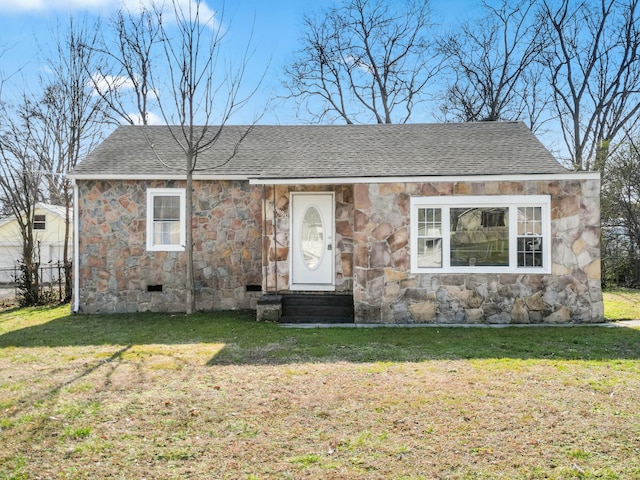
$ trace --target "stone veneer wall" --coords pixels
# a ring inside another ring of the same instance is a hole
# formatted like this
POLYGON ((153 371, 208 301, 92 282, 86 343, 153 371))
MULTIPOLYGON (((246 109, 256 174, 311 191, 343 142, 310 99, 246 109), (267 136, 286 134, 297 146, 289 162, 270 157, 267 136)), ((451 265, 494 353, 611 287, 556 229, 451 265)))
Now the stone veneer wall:
MULTIPOLYGON (((137 181, 104 180, 100 181, 78 181, 79 197, 79 310, 84 313, 154 311, 180 312, 185 310, 185 256, 183 252, 151 252, 146 250, 146 192, 148 188, 184 188, 184 181, 137 181), (146 291, 149 285, 162 285, 162 292, 146 291)), ((197 310, 253 308, 260 292, 247 292, 246 285, 261 286, 262 186, 250 186, 247 181, 194 181, 195 224, 194 235, 194 258, 197 310)))
MULTIPOLYGON (((336 196, 336 236, 335 241, 336 291, 354 293, 356 323, 530 323, 597 322, 604 318, 600 283, 599 180, 532 181, 488 182, 387 183, 326 186, 265 186, 265 223, 262 219, 263 188, 242 181, 194 182, 197 228, 194 232, 197 309, 203 310, 254 308, 259 292, 247 293, 246 285, 261 285, 264 292, 287 291, 289 278, 289 194, 294 191, 334 191, 336 196), (518 194, 551 194, 552 274, 412 274, 410 270, 409 225, 410 196, 491 195, 513 195, 518 194), (276 230, 273 226, 275 187, 276 230)), ((146 188, 184 187, 184 181, 108 181, 78 181, 80 300, 80 312, 184 311, 184 254, 180 252, 146 252, 146 188), (148 285, 163 285, 163 292, 147 292, 148 285)))
POLYGON ((280 185, 275 187, 265 186, 265 223, 266 233, 264 239, 264 251, 269 253, 263 260, 263 271, 264 275, 263 288, 266 292, 284 292, 288 291, 290 262, 289 257, 289 233, 290 227, 289 206, 290 192, 335 192, 335 215, 336 229, 334 243, 336 292, 351 292, 353 286, 353 253, 354 249, 353 236, 353 185, 332 185, 310 186, 280 185), (276 219, 274 236, 274 213, 276 219))
POLYGON ((600 184, 597 179, 554 181, 389 183, 355 185, 354 267, 355 275, 354 295, 356 323, 542 323, 597 322, 603 320, 603 307, 600 280, 600 184), (513 195, 517 194, 551 194, 552 273, 548 275, 516 274, 414 274, 410 272, 410 196, 490 195, 513 195))

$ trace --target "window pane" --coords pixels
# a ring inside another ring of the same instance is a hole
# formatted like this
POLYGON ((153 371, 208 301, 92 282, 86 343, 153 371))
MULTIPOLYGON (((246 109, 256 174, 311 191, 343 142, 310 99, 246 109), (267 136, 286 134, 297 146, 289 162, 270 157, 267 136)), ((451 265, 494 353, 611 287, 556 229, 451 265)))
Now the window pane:
POLYGON ((320 263, 325 249, 324 229, 323 220, 319 210, 313 205, 308 207, 304 215, 301 228, 299 249, 301 249, 306 266, 311 270, 315 270, 320 263))
POLYGON ((451 208, 451 250, 450 254, 451 266, 509 266, 509 248, 508 207, 489 207, 481 208, 467 207, 465 208, 451 208))
POLYGON ((177 196, 154 196, 154 220, 171 220, 178 221, 180 217, 180 198, 177 196))
POLYGON ((435 267, 437 268, 442 267, 442 239, 426 239, 422 238, 418 240, 418 267, 435 267))
POLYGON ((518 235, 542 235, 542 222, 541 207, 518 207, 518 235))
POLYGON ((543 252, 542 247, 543 243, 542 232, 542 207, 518 207, 518 237, 517 241, 518 249, 518 267, 543 267, 543 252))
POLYGON ((154 222, 154 245, 178 245, 180 236, 179 222, 154 222))
POLYGON ((441 222, 441 209, 437 208, 438 209, 435 208, 431 209, 426 209, 427 219, 428 222, 436 224, 440 224, 441 222))
POLYGON ((518 267, 543 267, 543 256, 542 251, 543 241, 542 237, 518 237, 518 267))
POLYGON ((442 217, 440 208, 418 208, 418 242, 417 263, 419 267, 425 267, 438 268, 442 267, 442 217))
POLYGON ((418 211, 418 233, 419 237, 442 237, 441 209, 435 208, 420 208, 418 211))
POLYGON ((180 197, 175 195, 169 195, 165 196, 159 195, 153 196, 153 241, 154 245, 180 245, 180 197))
POLYGON ((46 216, 44 215, 34 215, 33 228, 35 230, 45 230, 46 228, 46 216))

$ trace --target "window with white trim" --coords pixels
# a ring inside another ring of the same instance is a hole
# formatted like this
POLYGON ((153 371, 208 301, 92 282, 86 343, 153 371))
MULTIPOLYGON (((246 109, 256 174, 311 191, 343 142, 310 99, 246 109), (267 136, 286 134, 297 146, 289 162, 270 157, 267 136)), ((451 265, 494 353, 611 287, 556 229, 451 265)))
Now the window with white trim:
POLYGON ((519 196, 503 196, 417 197, 411 197, 411 270, 417 273, 463 273, 467 272, 488 273, 508 273, 513 272, 550 273, 550 197, 545 195, 519 196))
POLYGON ((184 250, 186 232, 185 227, 185 190, 176 188, 147 189, 147 250, 156 251, 180 251, 184 250))

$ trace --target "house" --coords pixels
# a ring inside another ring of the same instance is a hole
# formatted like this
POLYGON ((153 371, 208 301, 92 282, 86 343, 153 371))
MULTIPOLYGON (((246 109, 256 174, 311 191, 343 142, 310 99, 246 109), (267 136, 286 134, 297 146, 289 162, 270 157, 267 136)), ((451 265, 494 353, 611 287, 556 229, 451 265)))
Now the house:
MULTIPOLYGON (((310 316, 314 299, 348 302, 355 323, 533 323, 598 322, 604 318, 600 279, 600 174, 571 172, 562 167, 524 124, 515 121, 455 124, 284 126, 226 126, 214 147, 199 158, 194 180, 194 260, 198 310, 257 308, 258 319, 282 320, 287 299, 303 298, 310 316)), ((184 311, 185 180, 181 170, 185 156, 166 126, 121 126, 75 168, 71 175, 75 182, 77 247, 74 310, 80 312, 184 311)))
MULTIPOLYGON (((66 218, 65 207, 40 203, 36 203, 34 210, 33 226, 36 261, 42 265, 60 262, 64 261, 64 247, 66 227, 66 218)), ((22 259, 23 240, 17 220, 14 215, 0 220, 0 283, 11 283, 15 281, 16 271, 18 264, 22 259)), ((71 246, 71 231, 69 231, 70 237, 69 241, 71 246)), ((48 279, 48 273, 43 279, 48 279)))

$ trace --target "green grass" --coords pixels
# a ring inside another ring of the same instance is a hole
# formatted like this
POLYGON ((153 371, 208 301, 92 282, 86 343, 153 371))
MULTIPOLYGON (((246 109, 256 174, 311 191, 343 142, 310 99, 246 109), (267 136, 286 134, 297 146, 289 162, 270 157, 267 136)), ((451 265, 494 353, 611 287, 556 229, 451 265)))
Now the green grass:
POLYGON ((621 320, 640 320, 640 289, 613 288, 603 291, 605 310, 605 318, 616 321, 621 320))
MULTIPOLYGON (((635 358, 638 354, 635 331, 585 326, 574 328, 555 327, 522 329, 517 327, 493 329, 436 327, 424 328, 376 328, 284 329, 274 324, 254 322, 253 313, 231 312, 216 314, 197 314, 192 316, 159 314, 117 315, 69 315, 67 306, 54 309, 15 311, 0 313, 0 348, 14 349, 24 347, 78 347, 107 345, 120 347, 115 351, 104 352, 102 361, 124 358, 157 355, 161 349, 167 350, 166 361, 178 369, 181 355, 196 355, 199 348, 209 365, 242 364, 282 364, 325 361, 374 362, 412 362, 437 359, 486 359, 490 358, 587 359, 596 360, 626 358, 635 358), (182 354, 180 346, 188 346, 182 354)), ((32 362, 31 350, 24 350, 14 361, 32 362)), ((81 357, 82 353, 69 352, 65 358, 72 361, 81 357)), ((81 384, 69 387, 78 390, 89 387, 81 384)))
MULTIPOLYGON (((640 414, 636 403, 640 384, 640 329, 627 327, 471 328, 433 327, 428 328, 286 329, 270 323, 255 323, 253 313, 231 312, 208 314, 70 315, 68 307, 4 310, 0 314, 0 478, 257 478, 396 478, 507 479, 640 478, 640 414)), ((607 292, 607 313, 625 303, 637 304, 634 291, 607 292)))

